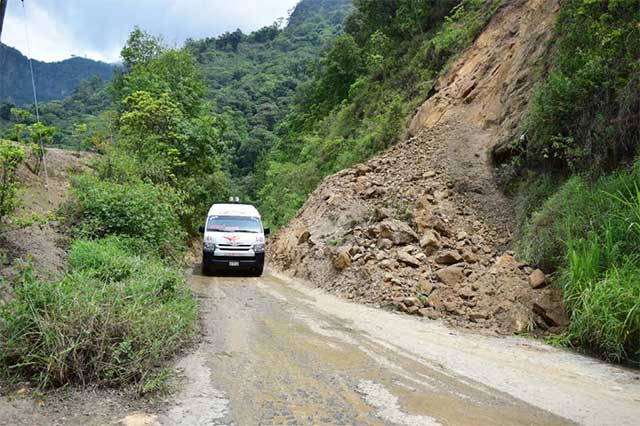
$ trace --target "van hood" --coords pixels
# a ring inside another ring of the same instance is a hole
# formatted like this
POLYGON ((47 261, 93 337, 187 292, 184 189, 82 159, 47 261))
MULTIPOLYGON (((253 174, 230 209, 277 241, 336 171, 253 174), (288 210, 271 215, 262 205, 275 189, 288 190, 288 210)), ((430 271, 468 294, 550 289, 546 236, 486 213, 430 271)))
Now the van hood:
POLYGON ((261 233, 243 233, 221 232, 209 231, 205 233, 204 240, 206 242, 218 245, 222 244, 235 246, 244 245, 253 245, 263 243, 265 242, 265 236, 261 233))

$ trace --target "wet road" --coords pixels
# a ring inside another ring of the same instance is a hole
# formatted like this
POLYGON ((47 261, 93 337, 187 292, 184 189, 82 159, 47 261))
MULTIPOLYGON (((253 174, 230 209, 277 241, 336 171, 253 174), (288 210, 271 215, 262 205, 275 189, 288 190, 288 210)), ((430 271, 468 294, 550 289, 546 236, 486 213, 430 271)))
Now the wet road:
POLYGON ((203 277, 195 274, 191 284, 201 303, 206 336, 196 351, 178 363, 184 383, 173 404, 162 413, 147 417, 131 417, 126 424, 199 425, 398 425, 417 426, 450 425, 561 425, 573 424, 612 425, 637 424, 640 414, 640 384, 635 373, 609 366, 525 339, 488 337, 453 331, 436 322, 401 315, 350 303, 283 278, 267 275, 262 278, 225 277, 203 277))

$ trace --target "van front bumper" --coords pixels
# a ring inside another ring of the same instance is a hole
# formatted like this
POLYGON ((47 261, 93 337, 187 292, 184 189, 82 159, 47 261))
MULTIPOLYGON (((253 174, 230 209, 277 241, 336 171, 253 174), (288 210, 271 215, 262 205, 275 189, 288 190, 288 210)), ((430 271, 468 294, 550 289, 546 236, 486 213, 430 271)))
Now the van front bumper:
POLYGON ((256 253, 252 256, 226 256, 217 252, 216 253, 204 251, 203 254, 203 264, 210 267, 224 269, 252 269, 264 265, 264 253, 256 253))

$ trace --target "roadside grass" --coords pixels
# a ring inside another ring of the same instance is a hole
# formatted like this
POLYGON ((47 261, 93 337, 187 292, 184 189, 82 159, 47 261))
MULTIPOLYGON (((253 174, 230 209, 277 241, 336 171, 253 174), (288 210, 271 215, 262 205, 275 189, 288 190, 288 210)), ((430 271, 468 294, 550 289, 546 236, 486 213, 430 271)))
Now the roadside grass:
POLYGON ((540 210, 533 215, 524 228, 520 249, 525 258, 531 263, 545 267, 560 270, 559 284, 563 287, 565 303, 571 317, 571 323, 566 336, 562 341, 591 350, 609 361, 640 365, 640 251, 640 161, 634 167, 600 179, 593 183, 581 177, 573 177, 545 202, 540 210))
POLYGON ((36 279, 31 270, 26 267, 14 289, 13 299, 0 307, 0 364, 4 374, 15 379, 28 380, 42 389, 77 384, 81 385, 96 384, 107 386, 137 385, 141 392, 161 388, 162 364, 183 347, 190 337, 197 314, 195 301, 185 285, 184 275, 179 268, 165 265, 159 257, 140 253, 129 240, 113 237, 94 241, 81 240, 74 242, 70 250, 70 270, 64 278, 55 282, 44 282, 36 279))

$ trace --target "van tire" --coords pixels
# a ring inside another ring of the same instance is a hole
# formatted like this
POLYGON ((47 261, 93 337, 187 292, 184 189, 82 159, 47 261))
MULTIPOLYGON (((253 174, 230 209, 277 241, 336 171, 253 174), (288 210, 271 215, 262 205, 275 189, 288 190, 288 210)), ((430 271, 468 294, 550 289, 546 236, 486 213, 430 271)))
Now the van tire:
POLYGON ((208 265, 204 263, 202 263, 202 266, 201 271, 203 276, 211 276, 213 273, 212 268, 208 265))
POLYGON ((263 274, 264 269, 264 265, 263 264, 258 266, 252 271, 252 275, 256 277, 261 277, 263 274))

